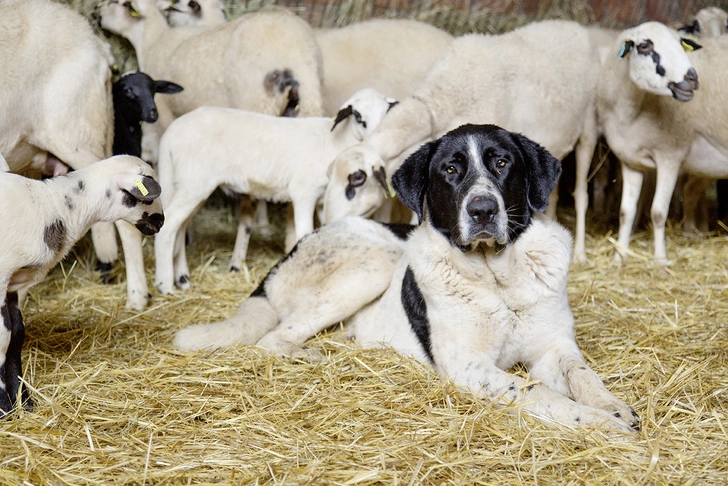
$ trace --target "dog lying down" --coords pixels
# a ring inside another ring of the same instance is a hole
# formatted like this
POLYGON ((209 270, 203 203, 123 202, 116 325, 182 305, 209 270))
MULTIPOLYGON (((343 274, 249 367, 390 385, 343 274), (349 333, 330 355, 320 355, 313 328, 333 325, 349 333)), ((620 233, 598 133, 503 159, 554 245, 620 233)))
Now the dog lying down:
POLYGON ((445 378, 487 400, 517 404, 536 417, 570 426, 598 427, 632 433, 640 421, 633 409, 612 395, 595 372, 588 367, 575 341, 572 314, 566 297, 572 238, 566 229, 536 213, 544 211, 561 172, 561 163, 540 146, 525 137, 491 125, 464 125, 419 148, 391 178, 400 199, 419 216, 419 227, 393 226, 353 217, 325 226, 301 240, 293 251, 276 265, 233 317, 219 323, 194 325, 178 332, 173 345, 182 350, 213 349, 238 343, 255 344, 280 355, 316 359, 318 352, 300 347, 307 339, 326 328, 344 320, 349 334, 365 347, 388 346, 434 367, 445 378), (527 366, 532 382, 505 371, 520 362, 527 366))

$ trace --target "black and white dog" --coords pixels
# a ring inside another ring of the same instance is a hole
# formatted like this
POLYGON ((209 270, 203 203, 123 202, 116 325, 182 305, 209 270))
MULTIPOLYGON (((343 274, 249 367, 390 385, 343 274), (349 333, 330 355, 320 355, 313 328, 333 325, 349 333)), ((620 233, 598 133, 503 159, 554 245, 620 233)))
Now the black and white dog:
POLYGON ((540 146, 525 137, 491 125, 464 125, 425 145, 407 159, 391 180, 401 200, 418 215, 421 225, 409 231, 358 218, 349 218, 322 228, 300 241, 296 248, 274 268, 234 316, 222 322, 192 326, 177 333, 174 345, 182 350, 209 349, 237 343, 254 343, 275 353, 314 358, 317 352, 300 347, 312 335, 343 320, 350 334, 364 347, 387 346, 433 366, 443 377, 487 400, 519 404, 524 410, 546 421, 632 432, 640 421, 633 409, 613 396, 586 363, 574 339, 573 319, 566 290, 572 238, 566 229, 536 213, 544 211, 562 170, 559 162, 540 146), (519 363, 527 366, 533 382, 504 371, 519 363))

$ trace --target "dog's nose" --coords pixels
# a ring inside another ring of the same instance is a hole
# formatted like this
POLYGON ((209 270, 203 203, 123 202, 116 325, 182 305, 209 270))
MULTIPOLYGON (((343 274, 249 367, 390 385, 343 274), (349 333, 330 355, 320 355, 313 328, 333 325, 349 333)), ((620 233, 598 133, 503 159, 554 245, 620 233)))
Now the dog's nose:
POLYGON ((467 212, 470 218, 475 222, 479 224, 486 224, 492 221, 494 217, 498 212, 498 203, 494 198, 488 197, 476 196, 467 204, 467 212))

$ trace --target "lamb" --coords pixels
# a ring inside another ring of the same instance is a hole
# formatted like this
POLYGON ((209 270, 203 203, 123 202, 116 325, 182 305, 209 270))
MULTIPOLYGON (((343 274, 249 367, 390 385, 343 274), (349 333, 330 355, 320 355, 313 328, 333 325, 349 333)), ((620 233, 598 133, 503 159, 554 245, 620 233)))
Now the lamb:
MULTIPOLYGON (((0 225, 7 236, 0 239, 0 300, 2 307, 0 314, 0 416, 9 413, 16 404, 22 371, 21 350, 24 338, 24 326, 18 302, 18 294, 41 280, 68 252, 95 222, 102 221, 112 222, 121 219, 133 225, 144 234, 151 235, 158 232, 164 221, 160 199, 160 185, 154 180, 152 168, 138 158, 129 156, 116 156, 93 164, 64 176, 42 181, 33 180, 14 174, 0 172, 0 225)), ((24 390, 22 401, 27 403, 27 394, 24 390)))
POLYGON ((154 99, 154 93, 174 94, 183 90, 182 86, 169 81, 155 80, 145 73, 136 71, 123 74, 112 86, 112 94, 114 106, 114 132, 113 155, 125 154, 140 157, 142 152, 142 139, 141 122, 154 123, 158 118, 158 113, 154 99))
MULTIPOLYGON (((85 18, 66 6, 47 0, 7 0, 0 3, 0 105, 3 109, 0 118, 0 149, 13 173, 23 173, 35 167, 40 173, 71 168, 78 170, 111 155, 113 136, 113 105, 111 93, 111 71, 109 67, 114 62, 109 46, 96 36, 85 18), (49 162, 53 169, 45 169, 49 162)), ((142 265, 141 234, 123 221, 117 225, 124 250, 127 272, 127 308, 140 309, 146 305, 148 289, 142 265)), ((92 228, 92 236, 99 263, 109 264, 116 259, 118 250, 113 224, 100 222, 92 228)))
MULTIPOLYGON (((365 139, 395 102, 373 89, 367 89, 356 93, 342 108, 332 126, 329 117, 284 118, 220 107, 202 107, 176 120, 165 133, 160 144, 159 176, 163 191, 163 202, 167 215, 167 223, 155 240, 156 277, 155 286, 164 294, 171 293, 174 284, 183 289, 189 288, 189 274, 184 249, 184 230, 194 212, 217 187, 261 199, 293 202, 296 240, 313 231, 313 220, 316 204, 323 195, 328 180, 327 169, 331 160, 343 149, 365 139), (215 144, 208 143, 214 135, 215 144)), ((241 219, 232 266, 239 266, 245 256, 250 220, 249 216, 241 219)), ((362 172, 351 176, 347 191, 352 193, 366 181, 366 175, 362 172)))
POLYGON ((629 243, 644 171, 656 170, 656 187, 651 209, 654 238, 654 261, 659 264, 668 264, 665 243, 665 224, 669 203, 680 171, 704 177, 719 178, 728 176, 728 94, 724 81, 728 75, 728 37, 701 40, 702 47, 694 41, 680 37, 676 31, 656 22, 649 22, 622 32, 612 49, 620 56, 608 59, 598 90, 598 114, 607 142, 622 164, 623 190, 620 211, 620 224, 616 260, 624 259, 629 243))
MULTIPOLYGON (((397 168, 403 153, 426 140, 435 138, 464 123, 492 123, 523 134, 540 143, 560 160, 576 147, 577 163, 577 180, 586 180, 597 137, 595 94, 600 68, 598 51, 586 28, 573 22, 561 21, 545 21, 531 24, 506 34, 494 36, 472 34, 454 39, 429 72, 424 82, 412 95, 391 111, 366 141, 344 151, 334 160, 329 184, 324 198, 324 219, 328 224, 347 215, 370 215, 381 205, 389 190, 380 186, 371 175, 384 169, 389 175, 397 168), (345 191, 349 176, 359 171, 368 175, 367 182, 356 189, 355 197, 347 199, 345 191)), ((586 182, 575 196, 578 212, 587 204, 586 182)), ((552 202, 550 209, 553 215, 555 208, 552 202)))

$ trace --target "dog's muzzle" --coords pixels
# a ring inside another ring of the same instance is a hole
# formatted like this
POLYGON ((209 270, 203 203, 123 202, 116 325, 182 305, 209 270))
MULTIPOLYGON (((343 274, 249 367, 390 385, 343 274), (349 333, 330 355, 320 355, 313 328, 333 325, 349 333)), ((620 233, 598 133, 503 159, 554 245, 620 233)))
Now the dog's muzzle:
POLYGON ((507 229, 499 202, 496 197, 490 194, 475 195, 466 203, 461 215, 459 244, 466 246, 482 242, 490 246, 496 243, 505 244, 507 240, 507 229))

